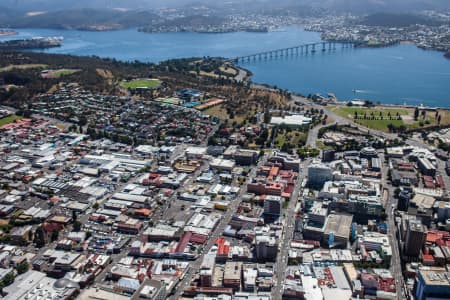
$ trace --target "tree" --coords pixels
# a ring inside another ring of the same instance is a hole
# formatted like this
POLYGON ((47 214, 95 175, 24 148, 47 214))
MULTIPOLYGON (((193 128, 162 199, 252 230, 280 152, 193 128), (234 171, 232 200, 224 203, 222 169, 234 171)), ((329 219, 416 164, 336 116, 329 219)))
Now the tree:
POLYGON ((99 207, 99 203, 97 202, 96 201, 93 205, 93 209, 97 210, 99 207))
POLYGON ((57 240, 58 240, 59 236, 59 231, 56 229, 52 231, 51 236, 51 241, 53 242, 57 240))
POLYGON ((77 220, 77 214, 75 210, 72 210, 72 222, 76 222, 77 220))
POLYGON ((22 263, 17 266, 16 269, 18 273, 18 274, 22 274, 28 271, 29 269, 29 265, 27 261, 26 261, 22 263))
POLYGON ((81 126, 85 126, 87 123, 87 117, 85 115, 81 115, 77 118, 79 119, 78 125, 81 126))
POLYGON ((34 238, 34 242, 36 245, 36 247, 40 248, 44 246, 45 244, 45 233, 43 228, 41 227, 43 226, 38 226, 35 232, 34 238))
POLYGON ((414 120, 417 121, 419 116, 419 109, 417 106, 414 111, 414 120))
POLYGON ((81 222, 77 220, 77 222, 76 220, 73 224, 73 230, 77 232, 79 232, 81 230, 82 224, 81 222))
POLYGON ((271 119, 271 114, 269 109, 267 108, 264 113, 264 122, 265 124, 269 124, 271 119))
POLYGON ((3 287, 7 286, 13 283, 15 278, 13 272, 9 272, 8 274, 4 276, 3 280, 1 281, 0 286, 3 287))

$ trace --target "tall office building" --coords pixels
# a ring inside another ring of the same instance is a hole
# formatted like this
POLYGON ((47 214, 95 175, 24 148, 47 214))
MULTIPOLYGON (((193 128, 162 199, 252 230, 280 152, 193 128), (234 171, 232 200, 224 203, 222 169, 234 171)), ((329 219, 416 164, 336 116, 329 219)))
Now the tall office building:
POLYGON ((282 199, 280 196, 267 195, 264 201, 264 214, 267 215, 275 217, 279 217, 281 213, 282 199))
POLYGON ((321 187, 327 181, 333 180, 332 179, 332 169, 328 166, 324 164, 318 163, 312 163, 308 168, 308 184, 312 186, 321 187))
POLYGON ((425 241, 426 229, 424 225, 420 221, 416 220, 410 220, 408 225, 405 239, 404 250, 404 255, 408 257, 419 257, 425 241))

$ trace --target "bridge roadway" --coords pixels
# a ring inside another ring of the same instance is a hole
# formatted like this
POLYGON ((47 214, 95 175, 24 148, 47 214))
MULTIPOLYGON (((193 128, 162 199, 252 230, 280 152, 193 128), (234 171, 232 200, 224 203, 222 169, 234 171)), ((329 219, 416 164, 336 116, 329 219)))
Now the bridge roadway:
MULTIPOLYGON (((234 58, 230 60, 236 63, 254 60, 259 60, 263 59, 276 58, 285 56, 302 54, 315 53, 319 49, 323 52, 336 50, 336 42, 318 42, 316 43, 311 43, 299 45, 291 47, 284 48, 266 51, 261 52, 248 55, 240 56, 234 58)), ((353 43, 339 43, 341 46, 341 48, 349 48, 353 47, 353 43)))

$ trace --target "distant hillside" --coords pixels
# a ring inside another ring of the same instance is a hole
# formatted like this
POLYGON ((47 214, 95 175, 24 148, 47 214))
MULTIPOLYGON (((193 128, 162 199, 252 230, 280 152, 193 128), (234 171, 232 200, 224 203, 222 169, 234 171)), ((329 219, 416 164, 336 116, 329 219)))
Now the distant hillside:
POLYGON ((450 1, 446 0, 302 0, 311 5, 325 8, 330 10, 343 12, 362 13, 388 12, 403 13, 416 12, 426 10, 446 10, 450 9, 450 1))
POLYGON ((400 13, 405 13, 416 12, 426 10, 450 10, 450 0, 230 0, 224 1, 202 0, 75 0, 0 0, 0 17, 7 14, 5 9, 10 9, 23 13, 31 11, 46 11, 50 12, 70 10, 79 10, 84 8, 99 9, 110 9, 119 8, 131 10, 150 10, 160 8, 184 8, 187 12, 195 6, 207 7, 219 10, 220 13, 240 13, 261 11, 271 12, 277 14, 284 14, 289 13, 307 15, 319 11, 324 11, 347 12, 364 14, 377 12, 400 13))
POLYGON ((189 16, 177 18, 172 20, 163 21, 163 22, 157 24, 157 26, 184 26, 188 27, 208 25, 218 25, 223 24, 226 20, 225 18, 213 16, 195 15, 191 16, 189 16))
POLYGON ((384 12, 409 12, 429 9, 440 10, 450 9, 450 0, 232 0, 224 1, 202 0, 75 0, 0 0, 2 6, 23 11, 38 10, 52 11, 61 10, 68 10, 84 8, 95 8, 99 9, 106 8, 148 9, 167 7, 178 7, 198 5, 217 6, 233 6, 239 9, 255 8, 274 9, 285 6, 300 5, 345 12, 363 13, 384 12))
POLYGON ((32 16, 22 14, 19 16, 5 16, 0 14, 0 27, 27 28, 46 28, 69 29, 90 29, 88 30, 115 29, 143 26, 159 20, 159 16, 147 11, 122 11, 110 9, 103 10, 95 9, 78 9, 76 10, 69 10, 50 12, 32 16))
POLYGON ((50 11, 69 10, 87 8, 105 9, 112 8, 141 9, 149 9, 168 6, 169 7, 179 6, 191 4, 197 1, 187 0, 0 0, 1 6, 16 10, 25 11, 50 11))
POLYGON ((377 14, 372 14, 362 19, 362 24, 372 26, 398 27, 405 27, 418 24, 425 25, 441 25, 435 21, 425 17, 411 14, 403 14, 381 13, 375 13, 377 14))

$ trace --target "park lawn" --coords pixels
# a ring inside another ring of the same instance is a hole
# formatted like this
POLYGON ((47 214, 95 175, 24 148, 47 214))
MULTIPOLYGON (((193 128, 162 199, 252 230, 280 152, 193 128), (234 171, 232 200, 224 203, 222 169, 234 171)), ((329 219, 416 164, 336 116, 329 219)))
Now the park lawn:
POLYGON ((360 119, 362 120, 354 120, 355 123, 368 127, 368 128, 387 132, 388 130, 388 125, 391 124, 397 127, 403 125, 407 127, 410 125, 406 125, 403 121, 404 120, 364 120, 360 119))
POLYGON ((379 116, 380 112, 381 112, 383 116, 387 116, 389 111, 394 118, 398 112, 402 116, 408 115, 413 113, 412 109, 402 108, 376 108, 378 107, 372 108, 368 108, 340 106, 336 106, 331 108, 330 110, 339 115, 343 117, 353 119, 355 112, 359 115, 363 115, 365 112, 368 116, 373 112, 375 116, 379 116))
MULTIPOLYGON (((366 108, 342 106, 335 106, 330 108, 330 110, 339 115, 369 128, 387 132, 389 123, 395 126, 405 125, 407 128, 414 129, 424 127, 437 125, 434 112, 427 111, 425 120, 423 120, 420 114, 417 121, 413 120, 414 108, 390 108, 382 107, 366 108), (379 117, 380 111, 385 118, 389 111, 394 118, 398 112, 402 116, 402 120, 391 120, 387 119, 379 120, 359 119, 355 120, 354 117, 355 111, 360 117, 365 113, 369 117, 373 111, 375 117, 379 117)), ((441 125, 450 125, 450 110, 440 109, 439 112, 441 116, 441 125)))
POLYGON ((155 88, 161 85, 161 81, 158 79, 137 79, 139 80, 123 81, 120 84, 121 87, 129 89, 144 88, 155 88))
POLYGON ((14 122, 14 121, 22 119, 23 118, 15 115, 10 115, 12 116, 5 117, 0 119, 0 126, 1 126, 14 122))
POLYGON ((330 110, 339 115, 343 117, 351 120, 358 124, 365 126, 371 129, 387 132, 389 132, 388 125, 391 124, 397 127, 403 125, 410 128, 414 128, 419 127, 419 121, 405 122, 405 120, 388 119, 388 114, 389 112, 394 119, 397 113, 404 119, 411 115, 412 118, 413 111, 412 109, 404 108, 391 108, 379 107, 367 108, 355 107, 341 106, 337 106, 330 109, 330 110), (375 118, 379 117, 381 112, 381 116, 387 119, 376 119, 372 120, 368 119, 354 119, 355 112, 360 116, 367 115, 365 116, 370 117, 372 112, 374 114, 375 118))

